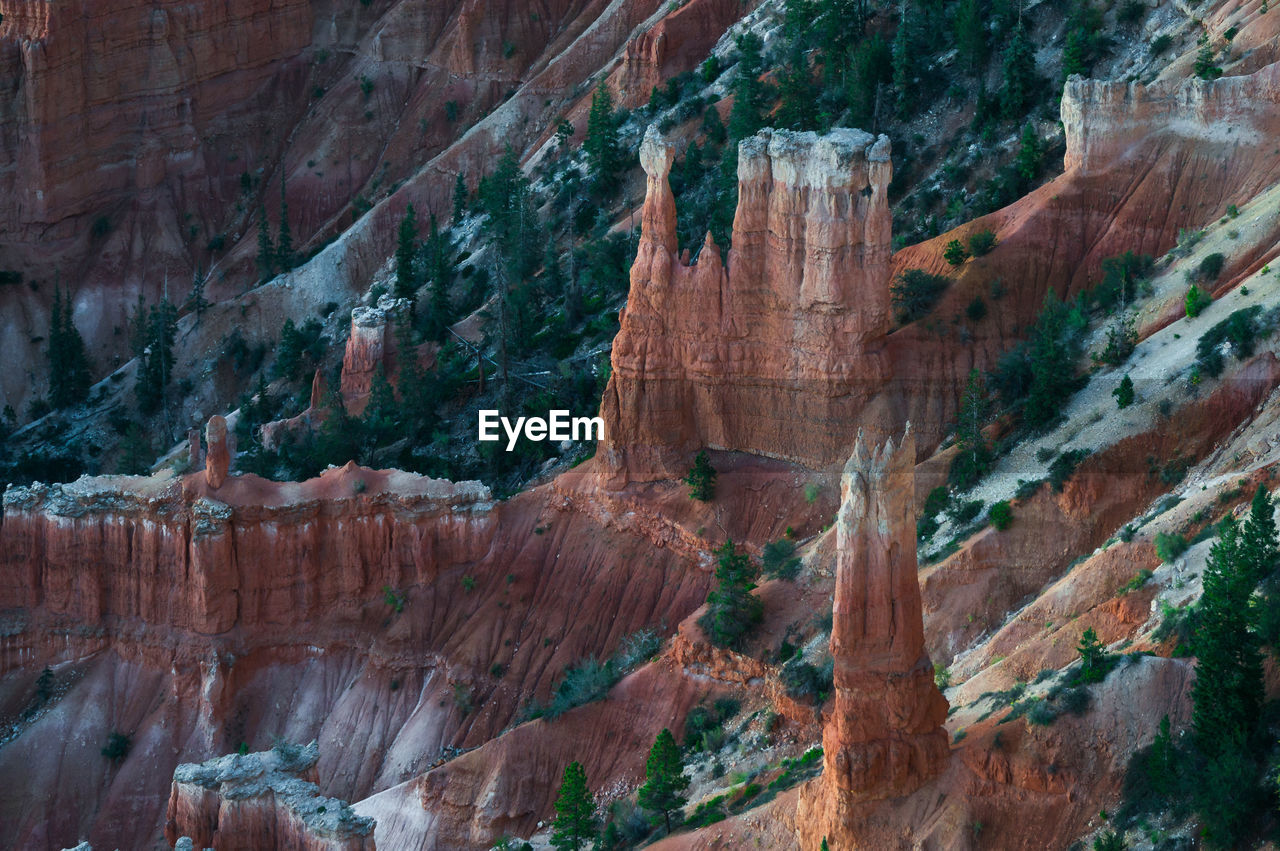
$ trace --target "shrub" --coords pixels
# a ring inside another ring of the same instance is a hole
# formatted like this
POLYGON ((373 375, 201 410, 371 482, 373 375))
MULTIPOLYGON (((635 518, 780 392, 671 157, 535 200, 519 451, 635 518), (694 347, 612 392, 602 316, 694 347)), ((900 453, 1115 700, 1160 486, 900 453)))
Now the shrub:
POLYGON ((708 594, 707 610, 698 620, 698 625, 715 645, 734 649, 739 647, 748 634, 763 618, 763 603, 750 592, 755 588, 755 571, 748 556, 737 552, 733 540, 729 540, 716 552, 719 557, 716 572, 717 587, 708 594))
POLYGON ((1220 374, 1224 365, 1220 348, 1226 343, 1237 360, 1252 356, 1257 338, 1262 331, 1259 321, 1261 306, 1254 305, 1234 312, 1204 333, 1197 344, 1197 364, 1205 372, 1214 377, 1220 374))
POLYGON ((1013 517, 1011 506, 1007 500, 1003 500, 995 503, 991 506, 988 512, 988 517, 992 525, 998 530, 1002 531, 1008 529, 1012 523, 1013 517))
POLYGON ((1115 323, 1108 328, 1106 345, 1101 353, 1094 356, 1095 361, 1111 365, 1119 365, 1129 358, 1136 347, 1138 336, 1134 325, 1136 320, 1132 314, 1126 314, 1118 319, 1115 323))
POLYGON ((970 257, 969 253, 958 239, 953 239, 946 244, 943 255, 945 260, 952 266, 960 266, 970 257))
POLYGON ((919 269, 907 269, 898 275, 891 287, 891 299, 894 307, 896 320, 901 324, 907 324, 924 316, 932 309, 950 283, 950 279, 944 276, 931 274, 919 269))
POLYGON ((963 525, 972 521, 979 516, 983 505, 982 500, 971 500, 962 502, 955 506, 952 515, 953 520, 959 525, 963 525))
POLYGON ((1212 302, 1212 298, 1205 292, 1193 283, 1185 295, 1184 301, 1186 316, 1189 318, 1195 318, 1212 302))
POLYGON ((1101 682, 1106 676, 1110 669, 1112 661, 1106 652, 1104 647, 1093 628, 1089 627, 1083 631, 1077 650, 1080 654, 1082 664, 1078 680, 1082 683, 1088 683, 1101 682))
POLYGON ((715 489, 716 471, 711 465, 704 449, 697 454, 693 467, 683 481, 689 486, 691 498, 706 502, 714 498, 715 489))
POLYGON ((1223 269, 1225 261, 1225 256, 1221 253, 1213 253, 1204 257, 1199 264, 1196 271, 1196 276, 1200 281, 1211 282, 1217 280, 1223 269))
POLYGON ((793 579, 798 573, 801 563, 801 559, 795 556, 796 544, 784 538, 765 545, 762 552, 762 570, 766 576, 788 580, 793 579))
POLYGON ((1131 580, 1119 588, 1117 594, 1122 596, 1132 591, 1137 590, 1145 585, 1151 578, 1153 574, 1151 570, 1143 568, 1131 580))
POLYGON ((997 244, 996 236, 991 230, 982 230, 971 235, 968 239, 968 248, 970 253, 975 257, 983 256, 991 252, 997 244))
POLYGON ((1118 834, 1114 831, 1108 831, 1097 836, 1092 844, 1093 851, 1124 851, 1126 845, 1123 837, 1118 834))
POLYGON ((820 703, 833 687, 831 663, 821 668, 799 659, 794 659, 784 665, 779 675, 779 679, 788 695, 794 698, 812 698, 815 703, 820 703))
POLYGON ((1150 52, 1153 56, 1163 54, 1173 45, 1174 40, 1171 34, 1165 33, 1156 37, 1152 42, 1150 46, 1150 52))
POLYGON ((971 321, 978 322, 985 318, 988 312, 987 305, 984 299, 980 296, 976 296, 969 304, 966 309, 966 315, 971 321))
POLYGON ((1187 542, 1181 535, 1170 533, 1157 533, 1154 540, 1154 545, 1156 553, 1163 563, 1172 562, 1185 552, 1187 548, 1187 542))
POLYGON ((1078 449, 1063 451, 1049 466, 1049 480, 1054 492, 1059 493, 1063 491, 1066 482, 1071 476, 1080 462, 1089 454, 1087 450, 1078 449))
POLYGON ((119 761, 124 759, 129 753, 131 746, 131 741, 130 737, 117 731, 112 731, 109 736, 107 742, 101 750, 101 755, 113 761, 119 761))

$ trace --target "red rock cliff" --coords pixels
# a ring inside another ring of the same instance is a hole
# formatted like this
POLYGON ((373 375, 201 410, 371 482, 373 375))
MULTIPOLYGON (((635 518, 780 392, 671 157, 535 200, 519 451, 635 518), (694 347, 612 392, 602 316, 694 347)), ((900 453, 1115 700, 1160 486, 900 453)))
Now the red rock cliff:
MULTIPOLYGON (((949 708, 934 682, 932 665, 925 649, 921 597, 917 576, 914 492, 915 444, 909 430, 900 443, 869 449, 860 435, 842 476, 842 502, 837 518, 836 585, 830 646, 835 665, 835 704, 823 728, 824 772, 800 801, 800 823, 814 836, 838 837, 853 824, 849 809, 864 802, 908 796, 944 770, 949 755, 947 734, 942 726, 949 708)), ((833 847, 854 847, 844 842, 835 842, 833 847)))
POLYGON ((886 194, 891 175, 888 140, 855 130, 835 130, 827 135, 766 130, 741 143, 739 151, 739 198, 727 268, 710 236, 693 266, 677 257, 674 200, 667 180, 674 152, 651 127, 640 150, 647 183, 640 242, 632 270, 630 295, 612 353, 612 374, 603 403, 605 472, 622 480, 648 480, 684 473, 690 454, 703 446, 751 452, 817 466, 836 463, 847 452, 857 415, 887 375, 879 344, 888 330, 890 215, 886 194))

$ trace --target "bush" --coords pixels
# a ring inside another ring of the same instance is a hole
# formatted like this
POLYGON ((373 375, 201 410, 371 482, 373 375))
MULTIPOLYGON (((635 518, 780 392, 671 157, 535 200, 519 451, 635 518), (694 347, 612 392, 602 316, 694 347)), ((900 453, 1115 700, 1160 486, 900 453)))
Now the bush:
POLYGON ((1055 493, 1062 493, 1066 482, 1071 477, 1079 463, 1089 454, 1087 450, 1079 449, 1063 451, 1049 466, 1048 478, 1055 493))
POLYGON ((966 315, 971 321, 976 322, 980 321, 985 318, 988 312, 987 305, 984 299, 980 296, 976 296, 966 308, 966 315))
POLYGON ((1171 563, 1185 552, 1188 546, 1186 541, 1181 535, 1169 533, 1157 533, 1154 539, 1154 546, 1157 555, 1163 563, 1171 563))
POLYGON ((1205 292, 1193 283, 1185 295, 1184 301, 1186 316, 1189 318, 1195 318, 1212 302, 1212 298, 1205 292))
POLYGON ((1225 256, 1221 253, 1213 253, 1204 257, 1199 264, 1196 271, 1196 277, 1200 280, 1206 282, 1211 282, 1217 280, 1223 269, 1225 262, 1225 256))
POLYGON ((991 506, 988 512, 988 517, 991 523, 997 530, 1002 531, 1007 529, 1011 526, 1013 518, 1012 510, 1008 501, 1004 500, 995 503, 991 506))
POLYGON ((991 230, 982 230, 971 235, 968 239, 968 248, 970 253, 975 257, 981 257, 991 252, 997 244, 996 236, 991 230))
POLYGON ((954 522, 959 525, 967 524, 979 516, 983 505, 982 500, 971 500, 962 502, 955 506, 952 515, 954 522))
POLYGON ((833 687, 833 665, 830 661, 821 668, 799 659, 794 659, 784 665, 779 675, 779 679, 788 695, 796 699, 812 698, 816 704, 820 704, 833 687))
POLYGON ((1127 373, 1122 379, 1119 385, 1113 389, 1112 394, 1116 400, 1118 408, 1123 409, 1129 406, 1134 401, 1135 395, 1134 386, 1130 376, 1127 373))
POLYGON ((1224 365, 1220 349, 1225 343, 1237 359, 1245 359, 1253 354, 1256 340, 1262 331, 1259 320, 1261 308, 1256 305, 1235 311, 1204 333, 1197 344, 1197 365, 1209 375, 1215 377, 1220 374, 1224 365))
POLYGON ((762 570, 766 576, 788 580, 794 579, 800 569, 801 561, 795 554, 796 546, 794 542, 786 539, 782 539, 764 545, 762 556, 762 570))
POLYGON ((1153 56, 1162 54, 1171 48, 1174 42, 1172 35, 1166 33, 1158 36, 1153 40, 1150 46, 1150 52, 1153 56))
POLYGON ((945 260, 952 266, 960 266, 970 257, 969 253, 958 239, 953 239, 946 244, 943 255, 945 260))
POLYGON ((899 324, 907 324, 924 316, 933 308, 951 281, 945 276, 931 274, 919 269, 907 269, 898 275, 891 287, 891 298, 895 312, 895 317, 899 324))
POLYGON ((101 755, 113 761, 119 761, 124 759, 129 753, 131 746, 131 741, 130 737, 117 731, 110 732, 107 742, 101 750, 101 755))
POLYGON ((715 645, 737 650, 749 633, 763 618, 763 602, 750 592, 755 588, 755 571, 748 556, 737 552, 733 540, 729 540, 717 551, 718 563, 715 574, 718 586, 707 595, 707 610, 698 620, 698 625, 715 645))

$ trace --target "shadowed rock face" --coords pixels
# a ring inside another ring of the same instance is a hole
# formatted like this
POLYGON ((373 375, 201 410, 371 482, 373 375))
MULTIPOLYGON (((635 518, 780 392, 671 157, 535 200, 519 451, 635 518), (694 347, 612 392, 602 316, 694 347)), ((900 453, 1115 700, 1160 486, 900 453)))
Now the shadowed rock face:
POLYGON ((215 416, 210 419, 206 428, 206 442, 208 449, 206 458, 205 475, 208 486, 215 490, 219 489, 225 481, 228 474, 230 459, 230 453, 227 440, 227 425, 223 416, 215 416))
POLYGON ((835 129, 825 136, 766 129, 739 147, 739 197, 727 267, 710 235, 693 266, 677 256, 675 205, 668 181, 674 150, 651 128, 641 148, 641 161, 648 177, 639 248, 631 273, 631 290, 611 359, 613 370, 602 408, 606 423, 606 473, 627 480, 649 480, 684 472, 689 454, 704 446, 743 451, 819 466, 838 463, 851 443, 854 419, 888 374, 878 348, 889 328, 888 268, 891 218, 886 193, 892 175, 888 141, 857 130, 835 129))

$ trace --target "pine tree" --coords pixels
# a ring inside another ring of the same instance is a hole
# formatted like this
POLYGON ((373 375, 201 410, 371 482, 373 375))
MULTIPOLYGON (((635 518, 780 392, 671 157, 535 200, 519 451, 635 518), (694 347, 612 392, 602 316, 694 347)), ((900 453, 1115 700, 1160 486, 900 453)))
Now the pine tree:
POLYGON ((917 64, 920 60, 919 44, 916 35, 919 25, 917 13, 910 0, 902 0, 900 11, 898 29, 892 44, 892 81, 897 103, 897 112, 900 117, 907 117, 915 109, 918 92, 917 64))
POLYGON ((593 193, 601 197, 611 194, 616 188, 615 178, 623 163, 613 99, 607 85, 601 81, 593 97, 583 146, 593 193))
POLYGON ((555 848, 570 851, 580 851, 597 837, 598 827, 593 800, 587 787, 585 772, 581 764, 575 761, 569 764, 565 769, 555 805, 557 816, 552 825, 550 843, 555 848))
POLYGON ((211 305, 204 297, 204 293, 206 281, 202 268, 198 268, 193 277, 192 287, 185 304, 187 309, 199 316, 211 305))
POLYGON ((1198 607, 1200 622, 1195 635, 1196 677, 1192 691, 1193 707, 1192 724, 1198 749, 1211 760, 1234 748, 1244 748, 1251 737, 1259 718, 1263 694, 1261 659, 1256 638, 1252 633, 1249 601, 1255 586, 1254 573, 1242 544, 1240 530, 1232 514, 1228 513, 1219 526, 1219 536, 1211 551, 1203 576, 1203 591, 1198 607))
POLYGON ((1012 119, 1020 117, 1031 103, 1036 84, 1034 51, 1021 24, 1017 24, 1004 55, 1002 70, 1002 86, 1000 92, 1001 116, 1006 119, 1012 119))
POLYGON ((704 449, 697 454, 693 466, 684 481, 690 488, 690 498, 705 502, 713 500, 715 492, 715 486, 716 472, 710 461, 704 449))
POLYGON ((737 552, 733 540, 729 540, 717 551, 718 561, 715 574, 718 586, 708 594, 706 613, 698 619, 698 624, 714 644, 736 650, 747 635, 763 618, 763 602, 750 592, 755 588, 755 571, 748 556, 737 552))
POLYGON ((286 194, 286 185, 283 175, 281 179, 280 219, 279 234, 276 246, 276 266, 284 273, 294 268, 294 254, 286 194))
POLYGON ((1122 379, 1120 383, 1112 392, 1116 400, 1118 408, 1123 409, 1129 406, 1133 401, 1135 397, 1134 385, 1129 375, 1127 373, 1122 379))
POLYGON ((1077 650, 1080 654, 1082 662, 1080 680, 1085 683, 1100 682, 1106 675, 1108 668, 1105 648, 1099 639, 1094 629, 1090 627, 1083 631, 1077 650))
MULTIPOLYGON (((739 61, 734 77, 733 90, 735 98, 728 124, 728 136, 734 147, 743 139, 755 134, 764 124, 764 111, 770 95, 768 88, 760 79, 763 69, 763 42, 760 36, 748 30, 738 36, 735 42, 739 53, 739 61)), ((734 150, 735 170, 736 175, 736 150, 734 150)))
POLYGON ((269 224, 265 206, 261 206, 259 213, 259 225, 257 263, 262 281, 267 281, 276 275, 278 255, 270 235, 269 224))
POLYGON ((146 475, 154 457, 154 451, 152 445, 136 422, 130 422, 128 426, 120 446, 120 459, 118 472, 127 475, 146 475))
POLYGON ((1243 525, 1241 537, 1241 552, 1247 572, 1255 585, 1272 575, 1280 558, 1272 500, 1265 486, 1259 483, 1252 501, 1250 515, 1243 525))
POLYGON ((1177 754, 1171 738, 1169 715, 1165 714, 1161 721, 1156 735, 1145 758, 1144 769, 1152 789, 1159 795, 1166 798, 1172 795, 1177 790, 1177 775, 1178 769, 1177 754))
POLYGON ((87 354, 83 340, 73 321, 72 301, 69 292, 64 299, 59 288, 55 287, 54 301, 51 310, 48 356, 49 372, 49 405, 55 409, 65 408, 83 401, 92 382, 87 354))
POLYGON ((800 42, 796 42, 787 61, 777 73, 779 90, 779 106, 774 122, 776 126, 799 130, 814 130, 817 125, 818 90, 813 81, 813 77, 800 42))
POLYGON ((412 308, 417 288, 417 283, 413 267, 413 262, 417 252, 417 241, 418 237, 416 212, 412 203, 406 206, 406 211, 399 224, 397 248, 395 253, 396 273, 394 292, 397 297, 409 299, 412 308))
POLYGON ((960 0, 955 12, 953 23, 956 43, 959 55, 966 68, 971 75, 977 76, 985 65, 987 57, 987 35, 981 0, 960 0))
POLYGON ((877 109, 881 91, 892 81, 893 64, 890 48, 879 33, 873 33, 856 45, 851 54, 846 83, 845 97, 850 111, 850 119, 853 126, 876 131, 877 109))
POLYGON ((950 483, 960 490, 966 490, 974 485, 988 469, 991 459, 991 449, 982 433, 987 417, 989 406, 986 387, 979 371, 975 368, 970 373, 959 411, 957 434, 958 453, 953 460, 948 476, 950 483))
POLYGON ((427 265, 427 273, 431 282, 430 301, 432 323, 436 331, 436 340, 441 341, 445 340, 447 328, 454 322, 453 308, 449 296, 449 289, 454 273, 454 265, 448 236, 440 231, 434 213, 430 219, 428 239, 426 245, 427 265))
POLYGON ((459 223, 466 213, 469 197, 465 176, 463 172, 458 172, 456 179, 453 193, 451 222, 455 225, 459 223))
POLYGON ((140 409, 145 413, 153 413, 162 401, 167 387, 172 378, 174 362, 173 349, 177 326, 177 310, 167 299, 163 299, 151 307, 147 317, 146 344, 137 378, 135 389, 140 409))
POLYGON ((671 832, 671 815, 685 806, 686 800, 682 793, 689 787, 689 778, 684 775, 681 753, 669 729, 664 728, 658 735, 649 753, 646 769, 646 782, 638 791, 639 806, 662 814, 667 834, 671 832))
POLYGON ((1031 123, 1027 122, 1024 126, 1020 137, 1016 165, 1017 172, 1024 186, 1031 182, 1039 175, 1044 160, 1044 146, 1031 123))

